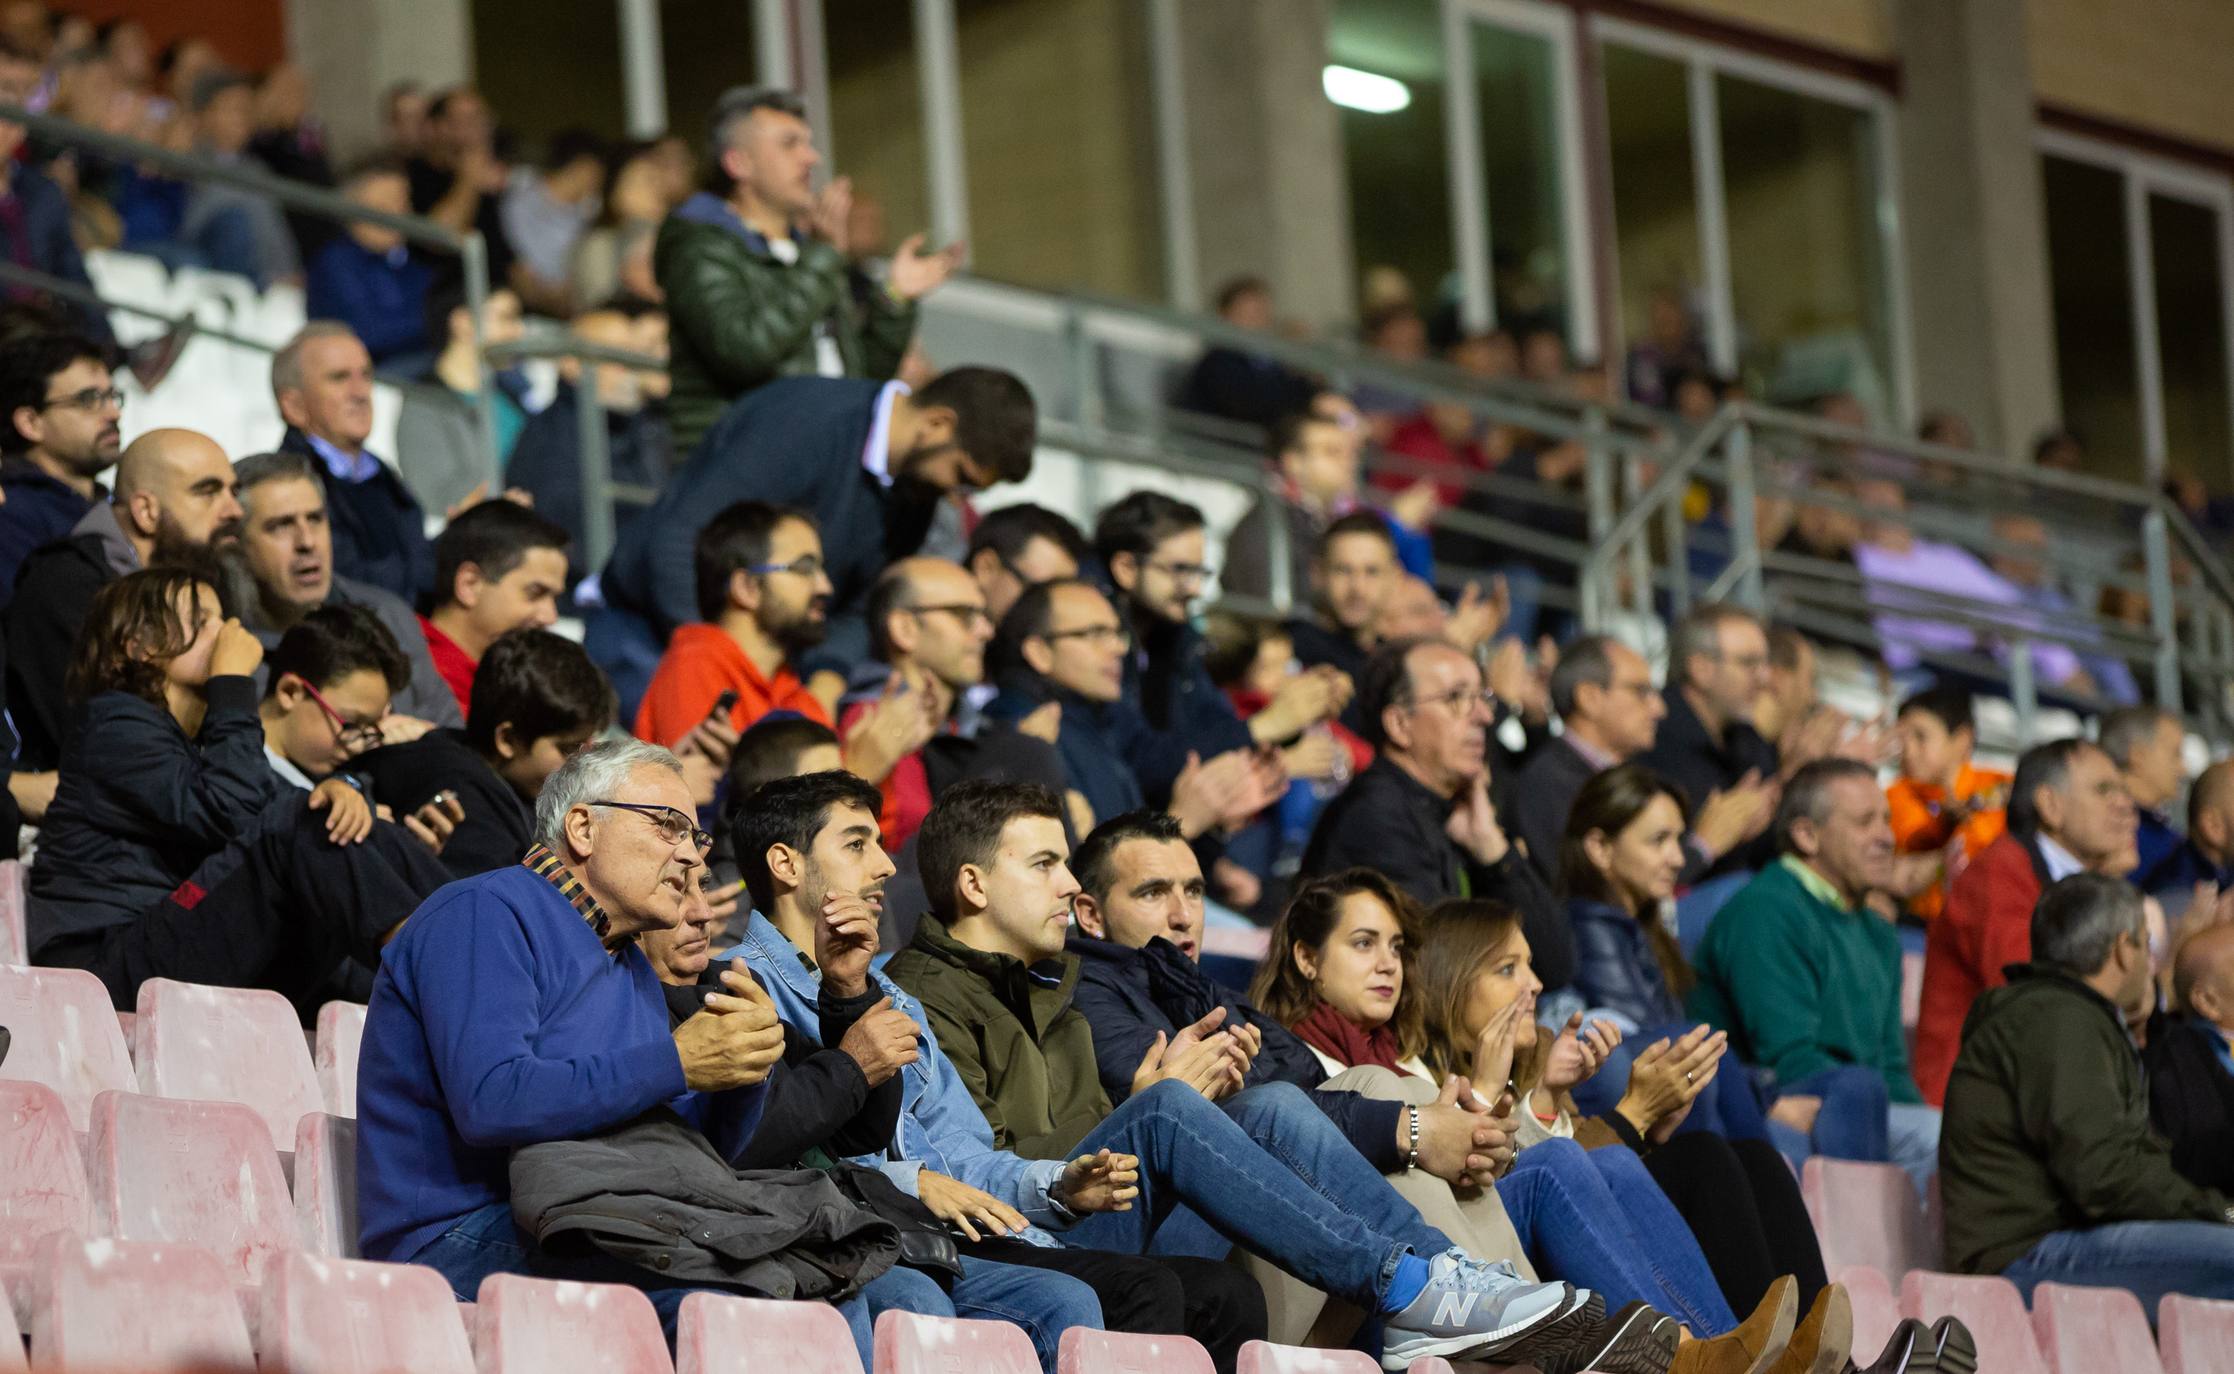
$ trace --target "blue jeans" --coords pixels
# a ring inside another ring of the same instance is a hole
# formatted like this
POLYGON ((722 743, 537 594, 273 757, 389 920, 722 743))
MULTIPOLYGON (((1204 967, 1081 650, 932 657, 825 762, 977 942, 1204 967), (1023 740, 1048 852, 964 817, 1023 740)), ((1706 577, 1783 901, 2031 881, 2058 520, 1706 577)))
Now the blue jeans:
POLYGON ((1512 1171, 1497 1184, 1497 1194, 1538 1272, 1604 1294, 1609 1310, 1639 1300, 1677 1319, 1701 1337, 1719 1335, 1734 1329, 1736 1321, 1692 1233, 1635 1154, 1621 1146, 1585 1152, 1571 1140, 1555 1139, 1532 1145, 1518 1154, 1512 1171))
POLYGON ((2086 1286, 2124 1288, 2134 1293, 2154 1325, 2160 1299, 2169 1292, 2223 1300, 2234 1299, 2234 1226, 2203 1220, 2125 1222, 2051 1233, 2002 1272, 2031 1301, 2034 1285, 2046 1281, 2086 1286))
MULTIPOLYGON (((1165 1080, 1130 1098, 1084 1138, 1074 1155, 1109 1149, 1140 1158, 1140 1196, 1131 1210, 1088 1216, 1065 1235, 1076 1245, 1134 1254, 1165 1248, 1157 1232, 1183 1208, 1191 1209, 1232 1244, 1240 1244, 1310 1285, 1376 1312, 1400 1259, 1407 1251, 1427 1258, 1453 1247, 1449 1239, 1428 1226, 1299 1088, 1283 1083, 1253 1087, 1215 1106, 1190 1086, 1165 1080)), ((1199 1230, 1180 1252, 1202 1253, 1199 1230)))
POLYGON ((1812 1152, 1829 1158, 1884 1163, 1892 1158, 1889 1134, 1890 1104, 1883 1076, 1874 1069, 1851 1065, 1827 1069, 1795 1081, 1776 1084, 1771 1090, 1771 1100, 1787 1096, 1814 1096, 1823 1099, 1811 1136, 1800 1138, 1786 1127, 1775 1136, 1789 1157, 1794 1152, 1788 1147, 1792 1139, 1803 1139, 1812 1152))

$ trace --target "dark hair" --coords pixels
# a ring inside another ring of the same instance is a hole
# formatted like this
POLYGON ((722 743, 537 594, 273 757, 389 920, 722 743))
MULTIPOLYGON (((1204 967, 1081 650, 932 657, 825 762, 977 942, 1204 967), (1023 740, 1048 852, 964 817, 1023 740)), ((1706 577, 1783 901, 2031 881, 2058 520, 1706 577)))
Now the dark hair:
POLYGON ((914 393, 912 398, 917 408, 938 407, 951 409, 955 415, 954 441, 978 465, 992 472, 999 481, 1022 482, 1031 474, 1036 443, 1036 405, 1030 390, 1013 374, 993 368, 968 366, 947 369, 914 393))
POLYGON ((254 489, 278 480, 298 480, 320 483, 322 502, 324 498, 323 485, 306 454, 293 451, 274 451, 244 456, 233 463, 237 498, 244 507, 249 503, 251 493, 254 489))
POLYGON ((1324 426, 1340 430, 1337 421, 1305 411, 1284 415, 1275 420, 1269 431, 1266 451, 1267 457, 1276 462, 1289 452, 1298 451, 1304 446, 1306 431, 1315 426, 1324 426))
POLYGON ((339 187, 345 191, 371 178, 390 175, 408 177, 408 168, 403 158, 390 150, 376 150, 346 164, 338 180, 339 187))
MULTIPOLYGON (((1561 895, 1623 906, 1616 893, 1589 857, 1585 840, 1593 831, 1615 839, 1657 798, 1664 796, 1673 801, 1685 832, 1690 828, 1690 808, 1683 791, 1663 775, 1634 763, 1603 770, 1588 781, 1572 803, 1558 853, 1561 895)), ((1679 1000, 1688 995, 1696 978, 1679 946, 1651 911, 1635 914, 1670 989, 1679 1000)))
POLYGON ((1777 624, 1767 630, 1768 655, 1772 668, 1788 672, 1797 670, 1804 652, 1813 646, 1803 633, 1787 625, 1777 624))
POLYGON ((894 612, 912 607, 915 601, 914 586, 901 563, 895 562, 884 569, 872 585, 863 607, 869 640, 869 657, 880 663, 890 663, 894 652, 889 630, 889 619, 894 612))
POLYGON ((1083 587, 1103 596, 1100 587, 1082 578, 1066 578, 1033 585, 1025 589, 1001 620, 991 645, 991 662, 995 676, 1010 672, 1033 672, 1022 652, 1025 640, 1045 636, 1052 627, 1052 603, 1056 592, 1067 587, 1083 587))
POLYGON ((1200 508, 1149 488, 1133 492, 1107 507, 1096 522, 1093 539, 1094 550, 1106 568, 1120 552, 1145 560, 1167 539, 1204 528, 1207 522, 1200 508))
POLYGON ((991 864, 1008 823, 1023 818, 1064 819, 1061 803, 1053 792, 1040 784, 971 779, 948 786, 924 819, 916 835, 918 870, 932 912, 943 921, 955 920, 955 883, 963 866, 991 864))
POLYGON ((1579 687, 1586 684, 1607 690, 1612 684, 1614 639, 1605 635, 1584 635, 1574 640, 1562 649, 1549 681, 1548 689, 1552 710, 1563 720, 1574 715, 1579 687))
POLYGON ((2006 817, 2007 829, 2021 840, 2031 841, 2041 825, 2035 793, 2042 787, 2060 789, 2065 785, 2073 762, 2081 752, 2099 747, 2089 741, 2074 737, 2035 745, 2019 756, 2010 788, 2006 817))
POLYGON ((2122 769, 2128 765, 2135 750, 2154 736, 2165 722, 2183 725, 2178 713, 2162 706, 2140 705, 2119 708, 2108 713, 2102 718, 2097 731, 2097 745, 2122 769))
POLYGON ((1819 826, 1828 818, 1831 788, 1839 782, 1859 778, 1876 787, 1876 774, 1873 768, 1857 760, 1842 758, 1825 758, 1804 765, 1786 783, 1773 820, 1773 831, 1779 851, 1786 854, 1797 853, 1792 840, 1792 827, 1801 818, 1819 826))
MULTIPOLYGON (((426 292, 421 306, 424 335, 428 346, 438 351, 444 347, 450 336, 451 318, 458 310, 470 310, 470 300, 461 275, 447 274, 436 279, 426 292)), ((517 292, 507 284, 499 282, 492 285, 483 303, 501 293, 517 296, 517 292)))
POLYGON ((1362 893, 1376 898, 1394 915, 1403 941, 1401 959, 1404 983, 1391 1025, 1397 1039, 1399 1059, 1417 1054, 1424 1048, 1423 1002, 1416 994, 1417 953, 1423 922, 1419 904, 1385 874, 1373 869, 1354 867, 1308 880, 1297 889, 1270 933, 1270 949, 1253 982, 1250 997, 1259 1010, 1284 1026, 1294 1027, 1311 1013, 1320 999, 1294 960, 1295 945, 1321 949, 1339 927, 1342 903, 1349 896, 1362 893))
POLYGON ((1412 652, 1422 647, 1446 642, 1429 636, 1413 636, 1385 642, 1377 647, 1368 662, 1358 687, 1358 698, 1365 739, 1377 750, 1385 749, 1388 742, 1382 718, 1387 707, 1407 702, 1411 689, 1408 660, 1412 652))
POLYGON ((101 345, 84 336, 66 333, 35 333, 0 344, 0 453, 15 455, 27 452, 33 443, 14 423, 14 412, 20 408, 46 409, 47 388, 52 378, 82 359, 108 366, 108 355, 101 345))
POLYGON ((838 737, 829 726, 805 716, 790 712, 778 712, 763 717, 742 732, 731 752, 727 775, 732 810, 769 782, 796 775, 798 761, 807 750, 818 745, 837 745, 838 737))
POLYGON ((1913 712, 1920 712, 1935 719, 1951 734, 1967 729, 1975 730, 1971 694, 1960 686, 1936 685, 1915 693, 1899 705, 1895 719, 1913 712))
POLYGON ((1689 683, 1688 664, 1694 657, 1705 657, 1719 662, 1721 652, 1721 631, 1724 624, 1742 622, 1760 626, 1761 620, 1749 610, 1729 602, 1707 602, 1697 606, 1673 627, 1670 633, 1667 663, 1667 677, 1670 694, 1689 683))
POLYGON ((1069 519, 1046 507, 1028 502, 998 508, 981 518, 971 536, 964 560, 965 565, 973 563, 982 551, 992 549, 1004 565, 1013 566, 1034 539, 1044 539, 1060 547, 1081 569, 1086 565, 1090 551, 1084 536, 1069 519))
POLYGON ((1222 315, 1244 296, 1252 294, 1271 294, 1271 285, 1264 277, 1253 274, 1243 274, 1229 279, 1220 285, 1214 293, 1215 310, 1222 315))
POLYGON ((472 748, 487 757, 495 757, 495 736, 499 725, 509 724, 522 745, 542 738, 603 730, 616 718, 618 697, 608 678, 579 643, 547 630, 528 628, 511 631, 496 639, 477 665, 470 697, 466 737, 472 748))
POLYGON ((1278 620, 1250 617, 1220 609, 1214 609, 1204 614, 1202 629, 1202 663, 1213 684, 1221 688, 1231 687, 1241 682, 1255 662, 1263 645, 1271 639, 1290 639, 1290 631, 1278 620))
POLYGON ((168 564, 135 571, 100 588, 79 632, 65 679, 65 698, 79 705, 106 691, 121 691, 162 708, 167 706, 165 666, 191 646, 199 627, 180 626, 177 602, 183 594, 191 601, 201 586, 216 591, 221 584, 213 568, 168 564))
POLYGON ((435 606, 454 603, 456 577, 464 565, 473 564, 487 581, 498 581, 519 567, 530 552, 543 548, 566 554, 571 542, 566 528, 525 506, 501 497, 482 501, 453 517, 432 545, 436 565, 435 606))
POLYGON ((290 674, 320 691, 357 671, 374 671, 383 679, 391 696, 403 691, 411 682, 411 664, 394 636, 369 607, 330 602, 309 612, 302 620, 285 632, 267 657, 266 698, 276 692, 281 676, 290 674))
POLYGON ((758 912, 773 916, 773 881, 766 859, 767 850, 778 843, 805 853, 829 822, 833 809, 844 804, 864 811, 874 820, 883 802, 877 788, 848 771, 836 770, 773 778, 758 787, 730 812, 731 843, 739 870, 758 912))
POLYGON ((1380 515, 1370 510, 1360 510, 1341 517, 1329 524, 1320 536, 1314 549, 1314 559, 1323 562, 1328 555, 1334 541, 1345 536, 1368 535, 1381 541, 1389 550, 1393 558, 1396 552, 1396 542, 1394 536, 1380 515))
POLYGON ((1376 341, 1390 327, 1407 319, 1418 321, 1423 319, 1414 305, 1403 301, 1382 306, 1367 313, 1361 320, 1360 337, 1368 343, 1376 341))
MULTIPOLYGON (((1419 1053, 1432 1073, 1473 1075, 1473 1048, 1461 1024, 1479 974, 1523 936, 1523 923, 1515 907, 1493 900, 1450 899, 1435 904, 1424 917, 1425 936, 1414 953, 1419 974, 1416 984, 1408 977, 1398 1005, 1412 1004, 1421 1020, 1423 1040, 1419 1053)), ((1516 1086, 1533 1080, 1536 1075, 1517 1055, 1511 1081, 1516 1086)), ((1540 1033, 1538 1047, 1529 1057, 1541 1057, 1546 1037, 1540 1033)), ((1482 1084, 1485 1097, 1506 1085, 1482 1084)))
POLYGON ((1069 866, 1085 894, 1104 904, 1116 879, 1114 860, 1117 849, 1128 841, 1138 839, 1159 842, 1187 842, 1180 822, 1166 811, 1142 808, 1120 814, 1102 822, 1081 841, 1072 855, 1069 866))
POLYGON ((606 141, 589 129, 581 126, 569 126, 558 131, 550 138, 541 167, 545 172, 556 172, 584 159, 596 160, 603 168, 607 155, 606 141))
POLYGON ((805 511, 755 500, 741 500, 721 510, 699 532, 695 541, 694 563, 698 609, 702 621, 718 621, 728 604, 732 575, 767 562, 775 531, 789 521, 800 521, 814 528, 814 518, 805 511))
POLYGON ((805 120, 807 116, 806 107, 798 95, 780 88, 742 85, 728 88, 716 98, 708 120, 708 186, 717 192, 726 193, 736 185, 735 180, 722 167, 722 157, 737 126, 759 110, 769 110, 805 120))
POLYGON ((2032 960, 2083 978, 2099 972, 2110 958, 2119 935, 2132 935, 2146 947, 2146 922, 2141 893, 2125 880, 2091 872, 2082 872, 2059 879, 2043 892, 2031 916, 2030 933, 2032 960))

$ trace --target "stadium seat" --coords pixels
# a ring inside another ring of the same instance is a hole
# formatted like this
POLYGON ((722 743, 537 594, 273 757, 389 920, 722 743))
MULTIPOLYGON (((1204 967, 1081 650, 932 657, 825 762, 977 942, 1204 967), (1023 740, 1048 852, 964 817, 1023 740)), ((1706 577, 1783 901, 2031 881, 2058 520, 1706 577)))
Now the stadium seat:
POLYGON ((356 1114, 356 1088, 358 1056, 367 1010, 363 1004, 335 1001, 321 1006, 316 1027, 315 1067, 326 1110, 337 1116, 354 1118, 356 1114))
POLYGON ((71 969, 34 969, 0 966, 0 1024, 9 1027, 13 1040, 0 1076, 42 1083, 55 1091, 66 1107, 73 1130, 87 1131, 95 1095, 108 1090, 131 1090, 135 1083, 132 1064, 106 987, 90 973, 71 969))
POLYGON ((244 1103, 264 1120, 273 1150, 293 1151, 297 1124, 303 1115, 326 1107, 296 1013, 287 999, 269 990, 213 987, 158 978, 143 983, 138 994, 138 1080, 142 1092, 160 1097, 244 1103))
POLYGON ((873 1340, 875 1374, 950 1374, 965 1368, 973 1374, 1033 1374, 1041 1368, 1031 1342, 1021 1327, 1005 1322, 972 1319, 942 1318, 889 1310, 877 1316, 873 1340))
POLYGON ((2234 1369, 2234 1302, 2175 1295, 2164 1296, 2158 1308, 2158 1339, 2164 1374, 2217 1374, 2234 1369))
POLYGON ((213 1254, 231 1284, 255 1285, 271 1256, 296 1247, 293 1210, 277 1158, 254 1111, 237 1103, 177 1101, 121 1092, 105 1092, 95 1099, 88 1158, 94 1234, 121 1239, 203 1247, 213 1254))
POLYGON ((293 1186, 297 1227, 302 1247, 314 1255, 351 1259, 359 1257, 355 1160, 356 1121, 320 1112, 306 1113, 298 1125, 295 1143, 293 1186))
POLYGON ((1807 1159, 1800 1175, 1803 1198, 1821 1244, 1826 1271, 1836 1271, 1860 1264, 1878 1269, 1890 1281, 1913 1269, 1926 1269, 1939 1262, 1928 1239, 1926 1222, 1911 1177, 1897 1166, 1826 1159, 1818 1156, 1807 1159))
POLYGON ((393 1370, 419 1374, 474 1374, 474 1358, 449 1285, 439 1272, 422 1266, 338 1260, 291 1252, 271 1260, 260 1291, 259 1355, 266 1369, 295 1374, 389 1374, 393 1370))
POLYGON ((1888 1278, 1872 1265, 1853 1265, 1830 1271, 1830 1277, 1847 1289, 1851 1301, 1853 1320, 1853 1350, 1860 1364, 1864 1351, 1873 1356, 1887 1344, 1901 1319, 1899 1303, 1888 1278))
POLYGON ((251 1374, 255 1368, 247 1326, 221 1263, 195 1246, 56 1236, 42 1245, 30 1324, 31 1341, 40 1371, 151 1374, 251 1374))
POLYGON ((703 1292, 687 1295, 678 1310, 675 1355, 676 1374, 753 1374, 780 1369, 789 1374, 863 1374, 849 1324, 836 1308, 825 1303, 761 1300, 703 1292))
POLYGON ((2044 1283, 2036 1287, 2032 1296, 2034 1333, 2052 1374, 2090 1374, 2094 1371, 2115 1370, 2125 1374, 2162 1374, 2155 1342, 2139 1301, 2129 1290, 2044 1283))
POLYGON ((1373 1374, 1381 1367, 1374 1358, 1358 1351, 1293 1347, 1261 1341, 1248 1341, 1242 1347, 1237 1358, 1237 1374, 1373 1374))
POLYGON ((28 1367, 24 1346, 24 1332, 11 1303, 0 1300, 0 1316, 6 1319, 0 1323, 0 1374, 27 1374, 28 1367))
MULTIPOLYGON (((1213 1364, 1205 1348, 1185 1335, 1140 1335, 1073 1327, 1064 1331, 1059 1340, 1057 1374, 1212 1374, 1213 1364)), ((1427 1374, 1415 1365, 1412 1374, 1427 1374)))
POLYGON ((1918 1270, 1904 1275, 1900 1288, 1902 1316, 1928 1321, 1944 1315, 1956 1316, 1968 1327, 1978 1346, 1979 1374, 2047 1374, 2047 1366, 2042 1357, 2022 1298, 2012 1282, 1997 1276, 1965 1276, 1918 1270))
POLYGON ((25 919, 26 873, 20 860, 0 860, 0 964, 29 965, 28 946, 25 919))
POLYGON ((81 1150, 60 1096, 44 1084, 0 1079, 0 1261, 22 1262, 45 1236, 58 1231, 84 1232, 88 1224, 88 1185, 81 1150))
POLYGON ((478 1374, 541 1374, 560 1369, 596 1369, 602 1374, 668 1374, 672 1368, 659 1319, 644 1292, 628 1286, 533 1279, 500 1273, 485 1280, 477 1292, 475 1344, 478 1374))

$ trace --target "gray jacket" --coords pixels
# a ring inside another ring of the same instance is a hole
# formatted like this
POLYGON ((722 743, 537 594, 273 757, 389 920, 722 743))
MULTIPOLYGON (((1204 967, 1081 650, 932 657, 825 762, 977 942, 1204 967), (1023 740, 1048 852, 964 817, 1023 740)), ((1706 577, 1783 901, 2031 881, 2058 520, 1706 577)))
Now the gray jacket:
MULTIPOLYGON (((431 721, 436 727, 462 727, 465 721, 456 697, 435 667, 417 616, 402 599, 384 589, 335 574, 328 599, 337 604, 369 608, 394 637, 411 665, 411 681, 392 701, 391 709, 397 714, 431 721)), ((244 576, 237 600, 243 623, 270 653, 284 633, 269 621, 252 586, 244 576)), ((255 678, 260 694, 268 684, 268 665, 259 665, 255 678)))
POLYGON ((708 1140, 668 1109, 662 1107, 595 1139, 541 1143, 514 1151, 509 1170, 513 1218, 545 1251, 578 1251, 585 1246, 655 1274, 664 1284, 727 1286, 770 1298, 843 1300, 892 1267, 901 1256, 898 1228, 850 1201, 827 1175, 814 1169, 739 1171, 724 1162, 708 1140))

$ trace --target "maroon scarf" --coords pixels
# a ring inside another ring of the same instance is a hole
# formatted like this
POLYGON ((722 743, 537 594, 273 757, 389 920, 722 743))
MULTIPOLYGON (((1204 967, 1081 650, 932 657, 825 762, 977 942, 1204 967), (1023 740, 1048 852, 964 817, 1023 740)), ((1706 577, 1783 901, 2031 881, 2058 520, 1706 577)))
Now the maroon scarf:
POLYGON ((1318 1001, 1308 1015, 1291 1029, 1299 1038, 1347 1067, 1380 1066, 1401 1074, 1407 1072, 1399 1066, 1399 1044, 1393 1031, 1387 1023, 1369 1031, 1348 1020, 1324 1001, 1318 1001))

